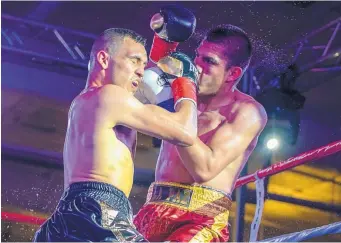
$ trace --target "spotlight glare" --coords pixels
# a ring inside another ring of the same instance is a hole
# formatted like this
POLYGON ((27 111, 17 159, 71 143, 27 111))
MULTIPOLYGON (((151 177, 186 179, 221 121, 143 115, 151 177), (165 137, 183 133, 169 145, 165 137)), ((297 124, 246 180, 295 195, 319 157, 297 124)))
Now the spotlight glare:
POLYGON ((279 146, 279 142, 278 139, 274 138, 272 138, 268 140, 266 146, 267 144, 267 148, 270 150, 274 150, 279 146))

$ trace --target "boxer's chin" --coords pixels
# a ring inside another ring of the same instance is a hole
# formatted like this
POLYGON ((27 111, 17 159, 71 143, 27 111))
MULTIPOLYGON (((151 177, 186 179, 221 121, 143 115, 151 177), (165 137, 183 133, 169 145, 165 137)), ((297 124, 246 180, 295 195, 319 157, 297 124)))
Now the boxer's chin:
POLYGON ((198 96, 203 95, 204 95, 205 91, 205 86, 199 83, 198 90, 198 94, 197 92, 198 96))
POLYGON ((213 96, 217 94, 217 92, 212 91, 214 90, 208 89, 209 88, 202 86, 200 89, 200 85, 198 91, 197 96, 200 97, 206 97, 213 96))
POLYGON ((205 95, 204 90, 203 88, 200 88, 200 85, 197 93, 197 96, 204 96, 205 95))

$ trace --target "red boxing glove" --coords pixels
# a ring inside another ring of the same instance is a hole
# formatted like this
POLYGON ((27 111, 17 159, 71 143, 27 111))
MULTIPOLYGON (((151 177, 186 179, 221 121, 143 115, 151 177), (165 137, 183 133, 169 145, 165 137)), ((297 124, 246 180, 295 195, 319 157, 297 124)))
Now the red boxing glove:
POLYGON ((170 42, 164 39, 163 39, 156 34, 155 33, 153 40, 152 49, 151 47, 150 55, 150 59, 155 63, 156 63, 162 58, 169 55, 170 54, 175 51, 179 43, 177 42, 170 42))
POLYGON ((176 106, 176 105, 183 100, 191 100, 196 106, 197 104, 197 91, 196 84, 190 78, 184 77, 179 77, 172 82, 171 85, 174 101, 174 110, 176 106))

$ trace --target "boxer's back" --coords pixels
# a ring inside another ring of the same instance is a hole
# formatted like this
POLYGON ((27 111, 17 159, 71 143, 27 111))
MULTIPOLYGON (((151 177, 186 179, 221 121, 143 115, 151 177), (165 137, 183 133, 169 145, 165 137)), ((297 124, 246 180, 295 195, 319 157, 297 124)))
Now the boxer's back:
POLYGON ((128 128, 121 126, 112 127, 112 119, 99 105, 99 88, 90 88, 75 98, 70 108, 68 120, 68 125, 64 147, 64 174, 65 188, 74 182, 87 181, 94 181, 108 183, 113 185, 124 192, 128 196, 132 186, 133 178, 133 169, 132 152, 134 152, 136 144, 136 132, 128 128))

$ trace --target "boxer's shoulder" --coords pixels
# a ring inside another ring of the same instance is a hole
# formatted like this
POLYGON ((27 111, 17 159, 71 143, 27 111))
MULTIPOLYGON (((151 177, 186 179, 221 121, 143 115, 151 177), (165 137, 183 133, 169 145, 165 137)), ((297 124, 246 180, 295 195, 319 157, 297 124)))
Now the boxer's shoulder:
POLYGON ((134 97, 126 90, 116 85, 108 84, 100 87, 94 87, 88 88, 82 91, 73 101, 70 108, 69 116, 76 112, 87 113, 92 110, 103 118, 106 117, 110 117, 110 120, 112 120, 116 117, 121 115, 123 113, 117 112, 130 106, 123 105, 126 103, 131 103, 131 101, 134 97))
POLYGON ((262 123, 266 123, 267 119, 267 115, 265 110, 263 106, 257 101, 252 97, 245 94, 244 94, 242 99, 241 99, 236 103, 238 103, 237 108, 237 113, 242 114, 245 118, 250 119, 255 119, 263 121, 262 123))
POLYGON ((112 105, 119 105, 130 100, 134 96, 125 89, 119 86, 112 84, 107 84, 100 87, 95 91, 96 101, 98 102, 99 108, 103 106, 109 105, 112 109, 112 105))
POLYGON ((236 96, 236 102, 235 102, 239 108, 240 109, 256 109, 261 111, 264 110, 263 106, 251 96, 242 92, 238 91, 236 92, 238 92, 236 96))
MULTIPOLYGON (((71 108, 75 108, 79 107, 88 106, 94 103, 102 103, 107 102, 116 98, 119 98, 120 94, 122 94, 122 88, 118 86, 114 85, 104 85, 100 87, 90 87, 83 90, 79 95, 75 97, 73 101, 72 100, 71 108)), ((100 104, 99 106, 96 108, 100 108, 100 104)))
POLYGON ((97 89, 97 95, 101 97, 108 97, 115 98, 111 96, 113 95, 123 95, 127 93, 127 91, 121 87, 117 85, 111 84, 107 84, 102 86, 97 89))
POLYGON ((228 121, 234 120, 235 117, 239 114, 243 114, 243 116, 247 117, 256 116, 261 118, 266 121, 267 120, 267 116, 264 107, 257 101, 252 97, 246 94, 239 91, 236 92, 238 92, 235 97, 235 101, 232 104, 222 108, 220 112, 222 114, 226 117, 228 121))

